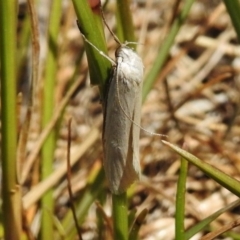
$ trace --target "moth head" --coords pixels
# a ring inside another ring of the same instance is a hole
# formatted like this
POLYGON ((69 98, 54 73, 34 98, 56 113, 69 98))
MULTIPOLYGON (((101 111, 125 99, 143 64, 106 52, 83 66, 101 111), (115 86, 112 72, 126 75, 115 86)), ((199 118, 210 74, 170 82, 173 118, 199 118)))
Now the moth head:
POLYGON ((130 56, 128 55, 136 54, 133 49, 127 46, 123 45, 122 45, 120 46, 119 46, 115 52, 115 55, 116 59, 118 57, 126 58, 130 56))

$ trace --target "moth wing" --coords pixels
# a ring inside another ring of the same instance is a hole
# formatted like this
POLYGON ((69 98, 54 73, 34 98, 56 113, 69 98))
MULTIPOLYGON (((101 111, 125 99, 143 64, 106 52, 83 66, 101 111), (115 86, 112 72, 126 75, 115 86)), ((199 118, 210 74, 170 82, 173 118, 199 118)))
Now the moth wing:
POLYGON ((138 179, 140 174, 139 155, 139 144, 138 146, 140 128, 132 123, 131 119, 138 124, 140 123, 141 95, 141 84, 139 85, 127 79, 117 79, 119 75, 116 68, 109 89, 107 102, 105 108, 105 114, 103 135, 104 159, 104 165, 105 171, 111 191, 118 194, 126 190, 132 183, 138 179))
POLYGON ((139 125, 140 127, 141 121, 141 115, 142 97, 142 85, 143 83, 141 82, 138 89, 138 93, 136 94, 135 101, 134 111, 133 114, 133 118, 132 118, 135 124, 132 123, 132 140, 133 158, 133 166, 136 172, 138 172, 139 176, 141 171, 140 167, 139 148, 140 130, 139 125))

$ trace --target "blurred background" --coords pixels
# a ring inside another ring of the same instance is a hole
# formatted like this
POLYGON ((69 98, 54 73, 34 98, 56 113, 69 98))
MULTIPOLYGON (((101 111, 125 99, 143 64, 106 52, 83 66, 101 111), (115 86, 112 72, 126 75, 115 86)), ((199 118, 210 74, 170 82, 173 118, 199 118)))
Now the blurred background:
MULTIPOLYGON (((160 141, 164 139, 185 149, 202 160, 221 170, 235 179, 239 179, 240 165, 239 137, 240 67, 240 48, 238 44, 237 35, 223 1, 217 0, 208 1, 202 0, 192 1, 192 5, 183 22, 178 18, 187 1, 135 0, 128 1, 134 29, 134 34, 138 43, 136 48, 144 63, 145 78, 141 119, 141 126, 151 132, 167 135, 167 139, 152 135, 141 131, 140 144, 140 158, 142 173, 142 179, 131 187, 129 195, 129 211, 141 212, 144 208, 148 210, 146 217, 142 222, 138 235, 138 239, 175 239, 175 203, 177 184, 180 168, 180 157, 160 141), (178 22, 179 28, 173 38, 169 40, 173 29, 178 22), (164 58, 162 65, 156 66, 160 55, 164 58), (150 78, 154 80, 148 84, 150 78)), ((88 67, 95 62, 88 63, 82 37, 76 23, 77 18, 72 1, 66 0, 57 2, 42 0, 32 3, 36 12, 31 12, 27 1, 21 0, 18 6, 17 33, 17 86, 18 146, 19 180, 22 186, 24 217, 23 225, 25 226, 28 238, 33 239, 39 236, 44 214, 50 216, 54 239, 77 239, 76 230, 70 208, 69 196, 67 188, 67 172, 66 168, 69 131, 69 119, 71 119, 71 186, 83 239, 111 239, 111 198, 102 170, 102 162, 103 158, 101 136, 103 122, 102 101, 98 86, 91 85, 88 67), (42 200, 48 194, 50 202, 42 200), (49 145, 51 150, 43 150, 49 145), (36 22, 32 24, 34 17, 36 22)), ((186 183, 185 224, 186 229, 192 227, 211 214, 235 201, 238 197, 217 183, 194 165, 189 164, 186 183)), ((198 232, 190 239, 200 239, 204 234, 223 227, 239 217, 239 207, 235 206, 221 215, 203 230, 198 232)), ((118 34, 117 2, 110 0, 102 3, 104 15, 110 28, 118 34)), ((118 45, 104 25, 108 54, 112 59, 118 45)), ((240 230, 238 226, 215 239, 240 239, 240 230)), ((96 15, 100 15, 97 2, 91 1, 92 10, 96 15)))

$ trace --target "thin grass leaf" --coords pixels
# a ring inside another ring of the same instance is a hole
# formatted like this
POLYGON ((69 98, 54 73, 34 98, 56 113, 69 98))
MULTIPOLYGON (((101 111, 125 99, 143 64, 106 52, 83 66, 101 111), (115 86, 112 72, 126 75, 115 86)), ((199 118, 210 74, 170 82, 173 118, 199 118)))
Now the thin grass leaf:
POLYGON ((180 155, 203 171, 204 173, 213 179, 217 182, 222 186, 237 196, 240 197, 240 182, 237 180, 231 177, 225 173, 205 162, 199 159, 193 155, 186 151, 166 141, 162 140, 163 143, 168 146, 180 155))
POLYGON ((143 101, 146 99, 147 95, 151 89, 156 79, 164 64, 166 60, 169 55, 170 48, 171 48, 174 42, 176 36, 187 17, 192 5, 194 2, 194 0, 186 0, 182 10, 178 17, 175 19, 167 36, 163 43, 163 44, 160 48, 159 52, 154 64, 146 77, 146 80, 144 81, 143 90, 143 101))
POLYGON ((17 104, 16 93, 16 84, 17 62, 16 47, 17 39, 16 35, 17 29, 17 2, 13 0, 7 1, 0 1, 0 57, 1 69, 0 73, 1 81, 1 148, 2 190, 2 199, 3 203, 2 208, 3 215, 4 237, 6 239, 12 239, 17 240, 21 238, 22 232, 21 199, 21 190, 17 179, 18 173, 16 158, 17 146, 17 112, 16 108, 17 104))
POLYGON ((127 240, 128 238, 128 211, 127 200, 127 196, 126 192, 123 193, 118 195, 112 194, 112 205, 113 223, 114 235, 114 239, 123 240, 127 240))
MULTIPOLYGON (((106 54, 107 52, 107 48, 105 40, 102 21, 100 13, 94 13, 91 9, 87 1, 83 1, 73 0, 74 7, 76 12, 81 33, 85 35, 88 40, 101 51, 106 54)), ((96 50, 91 46, 87 43, 85 43, 85 47, 87 55, 89 66, 90 76, 92 85, 99 85, 101 95, 104 96, 105 90, 105 84, 109 76, 110 71, 111 67, 111 63, 96 50)))
POLYGON ((137 240, 138 239, 138 235, 140 228, 142 225, 148 213, 148 208, 147 210, 146 208, 142 210, 137 217, 134 222, 130 230, 129 237, 129 239, 133 240, 137 240))
MULTIPOLYGON (((117 22, 118 22, 117 26, 117 30, 119 34, 119 38, 122 42, 126 41, 135 42, 136 40, 134 32, 134 28, 133 24, 131 11, 129 7, 129 1, 127 0, 118 0, 117 3, 117 22)), ((135 49, 136 45, 132 47, 135 49)))
MULTIPOLYGON (((49 40, 48 38, 49 49, 47 58, 46 63, 46 75, 44 80, 43 101, 42 124, 43 130, 52 118, 55 106, 54 96, 55 90, 57 71, 57 62, 58 36, 60 24, 61 16, 61 6, 62 6, 60 1, 53 1, 51 7, 52 11, 49 13, 51 13, 49 25, 49 40)), ((43 209, 42 213, 41 230, 41 239, 52 239, 54 235, 53 230, 53 215, 54 207, 53 190, 49 189, 44 195, 41 200, 41 205, 43 209)), ((54 151, 55 151, 56 137, 57 132, 54 128, 50 133, 43 145, 42 151, 41 153, 42 157, 41 162, 41 179, 44 180, 52 173, 53 169, 54 151)))
POLYGON ((176 240, 180 240, 184 239, 184 232, 185 208, 185 200, 186 188, 186 184, 188 165, 188 161, 183 158, 181 158, 181 163, 179 177, 177 185, 176 205, 175 224, 175 238, 176 240))
POLYGON ((231 19, 233 25, 235 29, 236 33, 238 37, 239 42, 240 40, 240 9, 240 4, 239 0, 234 0, 228 1, 230 0, 224 0, 225 5, 231 19))

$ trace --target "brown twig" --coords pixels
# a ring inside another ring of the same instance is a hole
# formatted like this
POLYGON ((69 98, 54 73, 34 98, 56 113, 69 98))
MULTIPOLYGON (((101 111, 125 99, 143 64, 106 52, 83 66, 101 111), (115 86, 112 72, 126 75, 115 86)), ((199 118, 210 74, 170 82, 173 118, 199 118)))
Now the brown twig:
POLYGON ((76 215, 76 211, 74 205, 73 195, 71 185, 71 172, 70 157, 71 139, 71 119, 69 119, 68 126, 68 133, 67 150, 67 185, 69 196, 70 206, 72 211, 75 224, 78 234, 79 239, 82 240, 81 231, 80 226, 78 224, 78 220, 76 215))
POLYGON ((240 225, 240 219, 236 219, 238 220, 233 221, 221 228, 213 232, 209 233, 201 238, 201 240, 210 240, 215 239, 219 236, 225 232, 230 230, 240 225))

